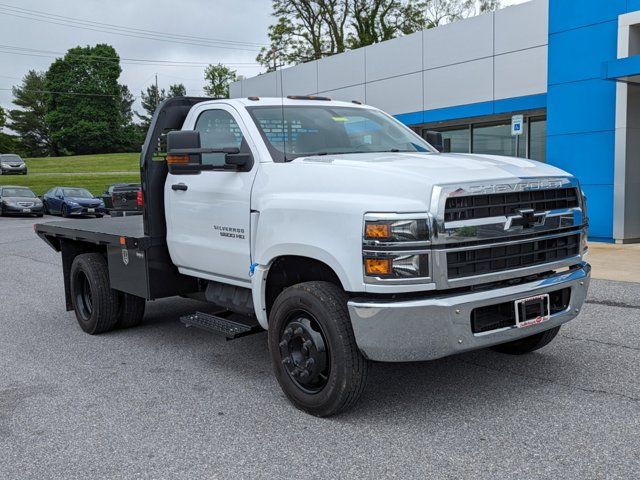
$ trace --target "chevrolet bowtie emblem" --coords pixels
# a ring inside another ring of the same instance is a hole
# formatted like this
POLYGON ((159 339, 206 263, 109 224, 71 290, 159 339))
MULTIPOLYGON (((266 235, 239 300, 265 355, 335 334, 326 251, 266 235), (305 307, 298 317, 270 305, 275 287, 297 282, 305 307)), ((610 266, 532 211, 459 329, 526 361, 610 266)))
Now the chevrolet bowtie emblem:
POLYGON ((519 227, 523 229, 527 229, 539 226, 544 225, 546 218, 546 212, 537 212, 532 209, 518 209, 514 215, 507 216, 507 220, 504 229, 509 230, 513 228, 519 227))

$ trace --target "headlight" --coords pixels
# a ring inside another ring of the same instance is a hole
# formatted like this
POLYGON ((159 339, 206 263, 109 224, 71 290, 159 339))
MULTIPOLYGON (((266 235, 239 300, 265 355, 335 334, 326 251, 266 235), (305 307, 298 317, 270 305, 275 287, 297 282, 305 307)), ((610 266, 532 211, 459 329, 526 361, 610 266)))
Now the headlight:
POLYGON ((0 165, 3 167, 7 168, 10 167, 9 164, 5 163, 1 163, 0 165))
POLYGON ((364 240, 371 242, 427 242, 429 239, 429 232, 427 218, 422 219, 406 219, 384 220, 369 220, 365 221, 364 240))
POLYGON ((370 277, 374 277, 384 279, 401 279, 424 278, 429 276, 428 254, 374 254, 370 252, 365 254, 364 261, 365 274, 370 277))
POLYGON ((363 266, 365 283, 393 284, 421 283, 430 281, 430 216, 426 213, 401 214, 396 213, 369 213, 364 215, 363 239, 363 266))

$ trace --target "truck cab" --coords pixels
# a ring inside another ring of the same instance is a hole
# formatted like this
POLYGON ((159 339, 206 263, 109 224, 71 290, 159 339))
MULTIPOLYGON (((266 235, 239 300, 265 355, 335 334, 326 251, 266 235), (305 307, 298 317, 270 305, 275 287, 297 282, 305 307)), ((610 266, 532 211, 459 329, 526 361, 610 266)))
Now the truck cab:
MULTIPOLYGON (((287 397, 299 408, 321 417, 336 414, 354 405, 362 391, 371 361, 423 361, 480 348, 493 348, 504 353, 523 354, 543 347, 554 338, 562 324, 578 315, 586 296, 591 269, 585 261, 587 229, 586 200, 575 177, 554 167, 525 159, 469 154, 444 154, 385 112, 356 102, 339 102, 321 97, 253 98, 228 100, 172 99, 163 104, 154 117, 141 159, 144 234, 128 234, 112 223, 94 242, 108 245, 106 230, 115 240, 104 249, 85 246, 89 234, 70 234, 70 227, 38 226, 37 232, 64 255, 68 307, 82 310, 81 285, 74 283, 73 266, 79 254, 102 255, 115 301, 128 304, 180 294, 208 301, 229 313, 187 315, 185 323, 234 336, 266 328, 274 372, 287 397), (156 144, 166 137, 166 156, 157 157, 156 144)), ((116 309, 107 325, 115 326, 120 320, 116 309)))

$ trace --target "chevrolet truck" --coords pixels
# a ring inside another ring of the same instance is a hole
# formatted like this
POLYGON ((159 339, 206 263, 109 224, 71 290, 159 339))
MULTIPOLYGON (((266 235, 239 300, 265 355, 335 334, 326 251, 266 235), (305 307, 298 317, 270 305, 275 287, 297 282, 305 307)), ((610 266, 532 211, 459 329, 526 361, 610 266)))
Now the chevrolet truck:
POLYGON ((552 342, 562 325, 576 317, 585 302, 591 269, 587 262, 587 203, 576 178, 558 168, 526 159, 470 154, 443 154, 431 145, 441 143, 437 135, 429 132, 425 139, 378 109, 355 102, 340 102, 321 97, 295 96, 284 98, 251 98, 224 100, 183 97, 166 100, 156 111, 141 154, 143 216, 35 224, 37 234, 61 255, 67 311, 73 310, 81 328, 90 335, 139 324, 145 312, 145 302, 179 295, 209 302, 211 309, 181 316, 182 323, 234 338, 265 330, 275 377, 291 403, 306 412, 323 417, 341 413, 358 402, 373 362, 409 362, 430 360, 487 347, 506 354, 527 354, 552 342))

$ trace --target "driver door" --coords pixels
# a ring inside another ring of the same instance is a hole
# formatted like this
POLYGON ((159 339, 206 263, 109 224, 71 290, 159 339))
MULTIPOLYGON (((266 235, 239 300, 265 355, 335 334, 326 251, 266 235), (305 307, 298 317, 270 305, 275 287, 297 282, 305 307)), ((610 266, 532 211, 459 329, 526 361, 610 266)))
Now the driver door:
POLYGON ((254 162, 250 171, 224 170, 225 154, 215 153, 202 155, 202 163, 220 167, 220 169, 203 171, 196 175, 168 174, 165 186, 165 206, 167 214, 167 241, 172 260, 182 273, 243 286, 250 286, 249 268, 251 263, 250 246, 250 193, 259 163, 255 147, 247 135, 247 130, 240 116, 230 105, 218 104, 202 106, 197 112, 194 126, 185 124, 185 128, 200 131, 201 144, 203 148, 237 147, 244 153, 254 153, 254 162))

